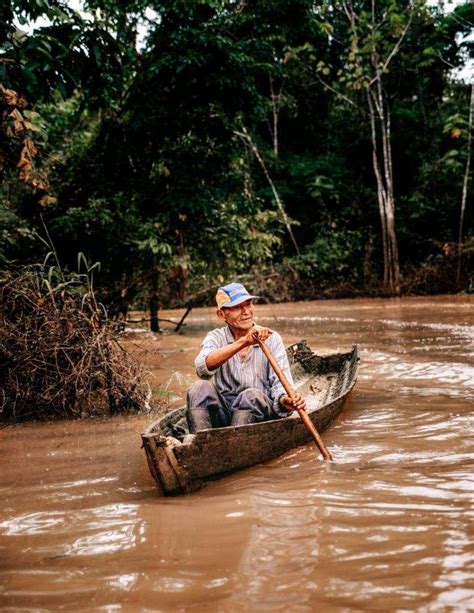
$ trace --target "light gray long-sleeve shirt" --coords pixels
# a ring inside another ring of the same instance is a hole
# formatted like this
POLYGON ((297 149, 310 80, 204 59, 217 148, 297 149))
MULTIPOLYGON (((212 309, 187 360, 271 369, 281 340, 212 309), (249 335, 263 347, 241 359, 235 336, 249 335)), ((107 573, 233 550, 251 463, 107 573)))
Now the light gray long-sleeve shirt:
MULTIPOLYGON (((218 368, 212 371, 207 368, 206 359, 211 352, 234 342, 235 340, 228 326, 209 331, 201 345, 201 349, 195 361, 196 373, 202 379, 210 380, 214 375, 214 384, 217 390, 230 405, 238 394, 249 388, 256 388, 264 392, 272 401, 274 410, 280 417, 286 417, 291 414, 279 404, 279 399, 286 393, 263 352, 258 345, 251 345, 243 362, 238 352, 218 368)), ((276 331, 265 342, 289 381, 292 386, 293 381, 285 348, 281 337, 276 331)))

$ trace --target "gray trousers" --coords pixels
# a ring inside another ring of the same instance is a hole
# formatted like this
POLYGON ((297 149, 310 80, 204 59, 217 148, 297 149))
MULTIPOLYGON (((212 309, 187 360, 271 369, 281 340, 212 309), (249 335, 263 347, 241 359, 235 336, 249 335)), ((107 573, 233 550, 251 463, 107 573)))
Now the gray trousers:
POLYGON ((225 427, 231 424, 233 412, 240 410, 246 410, 251 411, 256 421, 263 421, 272 419, 276 419, 280 417, 273 409, 273 401, 263 392, 255 388, 248 388, 237 395, 234 400, 230 403, 220 394, 212 383, 208 381, 199 381, 192 384, 187 393, 187 408, 204 408, 208 409, 211 421, 213 427, 225 427))

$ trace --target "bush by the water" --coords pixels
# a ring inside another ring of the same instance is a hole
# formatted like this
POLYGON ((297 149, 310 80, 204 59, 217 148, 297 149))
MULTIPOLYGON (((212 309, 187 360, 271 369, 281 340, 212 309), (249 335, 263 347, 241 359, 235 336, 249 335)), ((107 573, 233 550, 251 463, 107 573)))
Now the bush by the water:
POLYGON ((3 273, 0 285, 0 412, 0 421, 19 421, 29 419, 94 416, 142 411, 147 405, 148 389, 144 383, 139 368, 121 346, 113 329, 109 324, 103 307, 96 302, 89 275, 65 275, 58 266, 40 265, 3 273))

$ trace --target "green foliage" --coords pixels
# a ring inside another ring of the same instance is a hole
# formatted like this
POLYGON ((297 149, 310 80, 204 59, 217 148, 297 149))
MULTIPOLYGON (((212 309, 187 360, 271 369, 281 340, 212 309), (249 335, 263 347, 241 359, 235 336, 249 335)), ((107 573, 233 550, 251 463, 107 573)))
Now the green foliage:
POLYGON ((4 86, 19 92, 31 101, 47 100, 56 90, 64 98, 71 96, 75 89, 79 88, 87 93, 89 107, 95 107, 103 105, 112 106, 121 96, 128 77, 129 58, 122 48, 122 42, 113 35, 104 23, 83 18, 81 14, 71 9, 67 2, 50 3, 37 1, 32 3, 14 2, 11 11, 7 11, 2 38, 2 49, 0 67, 0 81, 4 86), (22 24, 26 25, 37 19, 49 20, 49 25, 35 28, 31 35, 15 29, 15 17, 22 24))
POLYGON ((18 247, 25 251, 24 243, 27 242, 31 243, 35 238, 27 220, 19 216, 11 207, 6 204, 5 200, 0 201, 0 266, 5 266, 18 252, 18 247))
MULTIPOLYGON (((352 30, 339 0, 267 0, 247 2, 177 0, 119 3, 108 0, 90 0, 84 4, 93 19, 74 13, 66 2, 15 1, 5 14, 0 67, 0 82, 27 96, 29 105, 24 115, 32 134, 41 146, 34 164, 48 180, 48 190, 29 191, 14 178, 15 161, 9 164, 2 189, 0 258, 27 261, 46 248, 35 237, 45 221, 61 259, 73 271, 77 252, 103 265, 95 280, 105 287, 134 287, 144 296, 150 287, 158 287, 162 303, 184 302, 187 294, 243 273, 249 275, 285 260, 301 277, 327 289, 332 283, 363 283, 367 238, 375 236, 374 271, 380 269, 380 224, 372 169, 371 140, 364 90, 380 70, 391 109, 397 228, 403 265, 413 265, 432 254, 436 241, 452 240, 456 233, 462 176, 466 155, 468 86, 451 83, 450 66, 459 66, 471 50, 456 37, 465 35, 473 9, 467 4, 448 16, 421 1, 383 0, 374 4, 379 27, 373 30, 367 2, 355 0, 351 3, 359 18, 352 30), (295 257, 269 182, 255 156, 234 133, 244 125, 257 147, 294 227, 301 254, 295 257), (13 23, 25 23, 48 16, 50 23, 21 38, 15 32, 13 23), (386 60, 411 17, 400 51, 387 66, 386 60), (146 23, 146 32, 138 49, 139 24, 146 23)), ((469 199, 466 218, 467 233, 473 224, 469 199)))
POLYGON ((316 231, 317 236, 313 242, 305 247, 301 254, 288 259, 287 263, 291 265, 302 279, 308 279, 321 287, 332 286, 344 283, 356 281, 361 272, 353 263, 360 262, 364 246, 363 237, 359 231, 345 229, 337 230, 329 228, 321 228, 316 231))

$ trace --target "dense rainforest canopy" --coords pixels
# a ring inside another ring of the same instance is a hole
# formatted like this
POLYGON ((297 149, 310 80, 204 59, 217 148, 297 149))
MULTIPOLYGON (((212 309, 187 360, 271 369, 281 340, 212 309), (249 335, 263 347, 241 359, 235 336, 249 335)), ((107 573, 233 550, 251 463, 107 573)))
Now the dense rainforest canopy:
POLYGON ((1 173, 0 256, 2 266, 39 261, 53 245, 61 264, 74 270, 79 252, 102 266, 95 280, 106 302, 120 295, 141 304, 184 305, 224 281, 238 277, 249 281, 253 290, 272 300, 365 294, 460 291, 472 288, 474 243, 471 148, 473 98, 471 84, 452 76, 473 57, 474 5, 469 1, 446 13, 423 0, 139 0, 132 1, 84 0, 80 14, 65 0, 18 0, 3 3, 0 36, 1 173))

